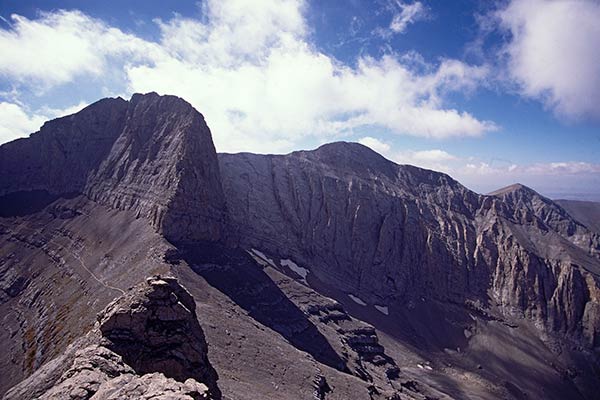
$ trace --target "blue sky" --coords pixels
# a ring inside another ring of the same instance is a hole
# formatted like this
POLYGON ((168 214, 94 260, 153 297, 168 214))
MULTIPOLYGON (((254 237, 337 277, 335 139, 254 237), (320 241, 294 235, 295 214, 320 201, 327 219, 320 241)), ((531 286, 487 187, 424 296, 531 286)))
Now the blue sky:
POLYGON ((600 23, 600 3, 596 0, 415 1, 403 0, 346 0, 310 1, 297 0, 227 1, 43 1, 1 0, 0 13, 0 143, 35 132, 45 120, 73 112, 104 96, 130 97, 133 92, 153 91, 178 95, 191 102, 207 118, 218 151, 289 152, 336 140, 360 141, 393 160, 447 172, 471 188, 482 193, 519 181, 549 196, 600 200, 600 23))

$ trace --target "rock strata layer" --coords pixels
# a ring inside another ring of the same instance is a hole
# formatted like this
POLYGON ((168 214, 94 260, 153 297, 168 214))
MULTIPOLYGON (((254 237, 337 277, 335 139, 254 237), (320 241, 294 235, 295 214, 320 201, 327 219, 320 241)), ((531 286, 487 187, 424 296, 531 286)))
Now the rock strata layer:
POLYGON ((412 304, 426 298, 498 311, 502 314, 525 316, 549 331, 582 338, 589 347, 600 346, 599 292, 600 254, 600 236, 586 228, 555 203, 520 185, 488 196, 475 194, 445 174, 405 165, 397 165, 365 147, 354 143, 332 143, 313 151, 302 151, 280 156, 242 154, 221 154, 219 159, 230 218, 242 246, 260 249, 283 258, 289 258, 308 268, 313 276, 339 290, 356 295, 371 304, 412 304))
POLYGON ((108 98, 95 103, 72 115, 50 121, 29 138, 16 140, 0 147, 0 196, 33 191, 53 196, 81 193, 104 205, 123 210, 131 210, 139 217, 147 218, 157 230, 173 241, 188 240, 218 240, 222 237, 225 212, 217 159, 210 131, 201 115, 190 104, 175 96, 159 96, 155 92, 144 95, 135 94, 129 102, 119 98, 108 98))

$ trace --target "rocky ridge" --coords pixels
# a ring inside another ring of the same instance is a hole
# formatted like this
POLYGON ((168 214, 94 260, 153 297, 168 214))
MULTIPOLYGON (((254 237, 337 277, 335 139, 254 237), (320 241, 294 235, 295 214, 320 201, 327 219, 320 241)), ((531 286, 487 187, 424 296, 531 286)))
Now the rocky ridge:
POLYGON ((315 278, 348 293, 353 293, 373 304, 388 304, 417 301, 422 297, 497 310, 501 314, 525 315, 550 331, 581 337, 592 348, 598 346, 598 274, 600 270, 600 237, 575 220, 558 205, 527 188, 519 187, 490 196, 477 195, 444 174, 392 163, 363 145, 349 143, 333 143, 312 151, 297 152, 282 156, 265 156, 242 153, 219 155, 223 184, 232 223, 238 230, 241 246, 260 248, 284 258, 291 258, 308 267, 315 278))
POLYGON ((0 204, 0 302, 5 330, 0 331, 1 343, 21 345, 0 357, 2 390, 29 376, 8 393, 27 395, 26 386, 40 388, 36 395, 107 398, 178 394, 202 396, 202 383, 218 398, 213 369, 207 366, 206 347, 192 300, 167 278, 139 288, 150 301, 127 294, 100 314, 98 325, 84 338, 77 340, 93 315, 129 285, 156 271, 180 275, 205 311, 200 317, 208 326, 209 347, 228 395, 237 398, 280 398, 309 393, 315 398, 342 399, 352 395, 371 399, 482 398, 593 398, 597 379, 600 316, 598 235, 558 205, 519 185, 485 196, 470 191, 445 174, 392 163, 364 146, 350 143, 335 143, 282 156, 216 154, 204 118, 182 99, 154 94, 134 95, 131 100, 105 99, 71 116, 48 122, 36 135, 0 146, 0 204))
POLYGON ((4 399, 205 399, 219 399, 221 395, 217 383, 217 376, 207 357, 207 345, 195 313, 195 303, 189 293, 173 278, 152 277, 128 291, 108 306, 98 317, 98 322, 92 331, 76 341, 61 355, 43 366, 27 379, 6 393, 4 399))

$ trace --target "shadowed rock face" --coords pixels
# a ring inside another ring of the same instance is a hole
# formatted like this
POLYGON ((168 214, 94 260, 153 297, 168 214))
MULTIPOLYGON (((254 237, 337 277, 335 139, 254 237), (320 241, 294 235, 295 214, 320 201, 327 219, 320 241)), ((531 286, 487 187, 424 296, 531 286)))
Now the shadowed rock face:
POLYGON ((217 384, 217 375, 208 360, 206 342, 195 313, 195 303, 191 295, 173 278, 153 277, 131 289, 109 305, 98 316, 98 325, 85 336, 79 339, 61 355, 43 366, 30 377, 12 389, 5 395, 4 399, 148 399, 152 398, 187 399, 221 399, 221 394, 217 384))
POLYGON ((284 156, 264 156, 249 154, 219 155, 224 189, 233 226, 237 227, 239 240, 243 246, 259 248, 282 257, 295 259, 307 267, 321 281, 349 293, 354 293, 373 304, 407 303, 424 297, 472 306, 497 309, 500 313, 525 315, 552 331, 580 337, 591 347, 600 346, 598 310, 600 306, 598 275, 600 271, 600 239, 553 202, 524 187, 519 186, 502 191, 493 196, 484 196, 473 193, 445 174, 392 163, 364 146, 351 143, 333 143, 312 151, 295 152, 284 156))
POLYGON ((242 399, 312 397, 320 399, 459 398, 595 398, 600 340, 600 240, 589 224, 520 184, 485 196, 473 193, 445 174, 393 163, 360 144, 336 143, 283 156, 216 154, 203 116, 180 98, 150 94, 124 99, 104 99, 73 115, 45 123, 40 132, 0 147, 0 305, 5 330, 0 330, 0 343, 11 349, 0 356, 0 391, 30 376, 10 391, 7 398, 202 398, 219 396, 215 374, 206 357, 207 345, 197 319, 204 325, 225 397, 242 399), (197 316, 191 296, 171 278, 142 280, 157 273, 181 276, 202 308, 197 316), (119 293, 143 280, 99 315, 96 328, 78 340, 94 323, 93 316, 119 293))
POLYGON ((0 147, 0 196, 15 193, 38 191, 51 195, 82 193, 101 204, 122 210, 131 210, 139 217, 147 218, 157 230, 171 240, 218 240, 222 237, 225 212, 217 159, 210 132, 202 115, 181 98, 150 93, 145 95, 135 94, 129 102, 119 98, 104 99, 87 107, 78 113, 48 122, 28 139, 20 139, 0 147))
POLYGON ((121 356, 125 362, 141 375, 152 372, 162 372, 168 377, 181 381, 192 378, 207 384, 215 394, 218 390, 216 386, 217 375, 207 359, 207 345, 195 312, 196 305, 191 295, 173 278, 149 278, 146 284, 141 284, 108 306, 98 317, 100 331, 104 339, 102 344, 121 356))

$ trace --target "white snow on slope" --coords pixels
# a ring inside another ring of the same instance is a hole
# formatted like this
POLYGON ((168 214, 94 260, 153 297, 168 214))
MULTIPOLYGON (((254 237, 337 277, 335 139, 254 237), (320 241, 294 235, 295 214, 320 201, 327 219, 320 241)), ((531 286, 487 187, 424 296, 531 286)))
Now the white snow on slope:
POLYGON ((351 294, 348 294, 349 297, 356 303, 360 305, 365 306, 367 305, 363 300, 358 297, 351 294))
POLYGON ((389 315, 389 310, 387 306, 383 306, 375 305, 374 306, 377 310, 385 315, 389 315))
POLYGON ((307 276, 310 271, 308 269, 298 266, 296 263, 289 259, 282 259, 281 262, 280 262, 282 266, 286 266, 292 270, 294 272, 300 276, 301 276, 303 281, 306 282, 306 280, 307 276))
POLYGON ((263 266, 271 266, 275 268, 276 268, 276 266, 272 259, 268 258, 265 254, 260 251, 256 249, 251 249, 250 255, 260 264, 263 266))

